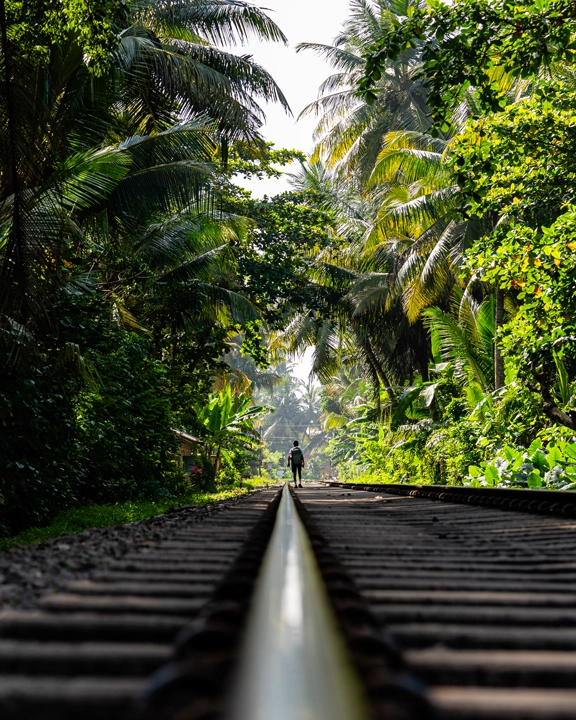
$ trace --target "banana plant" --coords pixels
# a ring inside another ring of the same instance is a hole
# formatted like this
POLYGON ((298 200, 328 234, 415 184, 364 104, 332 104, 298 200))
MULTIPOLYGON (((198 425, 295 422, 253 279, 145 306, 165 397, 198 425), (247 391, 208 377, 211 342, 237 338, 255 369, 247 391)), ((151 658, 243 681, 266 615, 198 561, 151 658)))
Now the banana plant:
POLYGON ((203 429, 202 434, 206 442, 206 448, 208 455, 214 459, 214 467, 216 476, 220 469, 222 458, 235 449, 245 449, 253 448, 259 441, 260 437, 254 421, 261 416, 274 411, 269 407, 251 405, 252 399, 247 393, 234 396, 230 384, 217 393, 212 393, 206 405, 195 407, 196 416, 203 429))

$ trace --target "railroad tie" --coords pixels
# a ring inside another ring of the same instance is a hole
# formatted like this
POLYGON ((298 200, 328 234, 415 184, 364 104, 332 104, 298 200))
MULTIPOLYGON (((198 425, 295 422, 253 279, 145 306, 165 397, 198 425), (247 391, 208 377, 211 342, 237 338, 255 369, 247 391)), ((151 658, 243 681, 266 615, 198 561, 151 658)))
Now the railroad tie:
POLYGON ((289 488, 285 484, 275 523, 262 532, 256 527, 229 574, 196 621, 196 627, 176 639, 177 650, 170 663, 152 677, 139 712, 137 720, 301 720, 306 717, 315 720, 428 720, 431 711, 418 680, 408 672, 392 641, 379 631, 378 623, 321 537, 311 527, 301 506, 297 513, 289 488))
POLYGON ((129 717, 138 698, 142 695, 149 676, 172 657, 175 638, 192 624, 229 571, 253 529, 278 494, 278 489, 269 489, 242 499, 233 507, 198 522, 175 524, 170 539, 131 551, 122 558, 108 562, 106 569, 93 572, 90 578, 69 582, 63 592, 46 595, 33 610, 7 610, 0 613, 0 717, 4 720, 112 720, 129 717))
MULTIPOLYGON (((426 683, 438 720, 550 720, 576 718, 576 520, 561 509, 567 505, 565 496, 544 504, 542 497, 553 499, 555 493, 541 493, 538 502, 526 511, 526 494, 507 492, 507 503, 498 505, 498 491, 482 494, 482 500, 491 500, 492 507, 471 502, 461 503, 461 497, 427 499, 405 487, 380 488, 360 489, 341 484, 331 484, 323 489, 309 489, 299 494, 302 503, 378 619, 401 644, 406 665, 426 683)), ((474 492, 465 487, 467 497, 474 492)))
POLYGON ((5 720, 296 720, 306 717, 315 720, 576 720, 576 519, 564 493, 540 495, 454 492, 381 486, 374 488, 314 484, 297 491, 273 488, 255 494, 201 522, 173 523, 165 539, 131 550, 85 578, 69 582, 62 592, 45 596, 33 610, 11 610, 0 613, 0 717, 5 720))

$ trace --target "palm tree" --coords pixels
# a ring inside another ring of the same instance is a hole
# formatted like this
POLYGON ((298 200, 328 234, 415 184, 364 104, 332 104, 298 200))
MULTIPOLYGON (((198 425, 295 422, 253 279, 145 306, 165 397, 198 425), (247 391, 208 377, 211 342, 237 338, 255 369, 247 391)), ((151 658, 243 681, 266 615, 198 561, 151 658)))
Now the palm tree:
POLYGON ((422 5, 418 0, 352 0, 349 17, 332 45, 305 43, 298 46, 299 50, 313 51, 328 60, 336 72, 325 80, 319 90, 319 98, 304 109, 300 115, 315 114, 320 116, 315 135, 317 142, 311 161, 323 159, 347 177, 355 174, 361 184, 367 180, 382 148, 382 141, 387 132, 400 129, 424 131, 430 126, 426 104, 426 92, 419 75, 420 66, 417 50, 405 51, 395 63, 389 63, 374 88, 377 100, 370 105, 357 95, 357 86, 364 74, 365 57, 369 50, 389 29, 408 16, 410 9, 422 5))
POLYGON ((262 9, 242 0, 202 0, 161 2, 154 0, 143 5, 137 2, 133 5, 132 24, 123 31, 116 54, 118 63, 130 80, 127 122, 135 129, 158 129, 172 123, 175 111, 182 120, 204 114, 215 120, 224 146, 232 140, 263 143, 258 131, 262 124, 264 114, 257 101, 278 102, 289 112, 288 104, 283 94, 268 72, 256 63, 251 56, 227 52, 221 47, 243 44, 252 34, 261 40, 287 43, 287 38, 262 9), (132 100, 135 86, 138 91, 136 101, 132 100))
POLYGON ((376 211, 374 205, 321 163, 304 168, 294 180, 300 188, 313 190, 323 207, 332 211, 336 218, 338 238, 316 257, 311 277, 313 284, 311 292, 316 294, 320 306, 296 316, 283 335, 292 350, 307 345, 314 346, 313 372, 327 383, 342 364, 353 366, 361 363, 376 388, 384 387, 390 400, 394 401, 397 387, 418 372, 427 380, 427 368, 430 357, 429 345, 422 323, 411 325, 404 315, 397 299, 392 300, 393 257, 387 252, 363 253, 364 237, 376 211))
MULTIPOLYGON (((369 344, 376 347, 381 370, 374 370, 382 379, 384 367, 401 358, 398 366, 412 367, 414 355, 424 378, 430 353, 421 318, 423 309, 438 304, 447 310, 451 289, 458 284, 464 254, 474 240, 491 230, 494 218, 455 219, 459 191, 446 164, 450 154, 451 138, 463 129, 467 118, 476 109, 472 90, 454 114, 452 125, 446 134, 434 137, 428 132, 430 125, 426 103, 426 93, 419 80, 419 48, 411 49, 385 68, 374 89, 376 99, 370 106, 357 96, 358 78, 362 75, 366 48, 410 12, 409 7, 420 3, 357 0, 351 4, 351 15, 333 46, 302 45, 325 56, 339 72, 329 78, 320 89, 320 98, 303 111, 322 115, 317 128, 318 143, 311 160, 322 158, 333 172, 322 180, 335 193, 339 179, 346 184, 350 192, 361 198, 364 229, 359 238, 360 222, 351 228, 348 202, 341 231, 349 246, 330 261, 355 273, 347 299, 352 306, 352 316, 364 329, 370 327, 369 344), (400 343, 386 343, 392 336, 400 343), (379 339, 374 332, 383 329, 379 339), (385 358, 387 346, 392 354, 385 358), (401 313, 395 306, 401 302, 401 313)), ((495 78, 512 102, 526 92, 527 85, 501 73, 495 78)), ((495 373, 502 382, 502 364, 495 346, 495 373)), ((384 374, 390 379, 395 375, 390 367, 384 374)), ((501 318, 502 301, 495 304, 501 318)))
POLYGON ((310 450, 319 445, 321 438, 317 436, 321 431, 319 419, 321 415, 319 388, 312 382, 305 383, 301 380, 291 375, 291 365, 283 362, 276 367, 275 371, 280 380, 272 387, 262 387, 256 390, 256 401, 274 407, 274 415, 266 419, 262 425, 262 436, 272 451, 287 451, 293 440, 297 439, 310 450))
MULTIPOLYGON (((365 235, 363 250, 369 257, 380 254, 390 254, 394 269, 388 294, 390 298, 400 297, 404 311, 411 324, 417 322, 425 308, 440 304, 447 310, 452 288, 462 284, 461 273, 465 252, 481 237, 491 232, 498 218, 489 215, 466 218, 458 212, 459 189, 449 168, 453 140, 465 130, 467 120, 479 111, 472 88, 466 94, 452 116, 450 126, 444 136, 435 137, 427 132, 402 130, 387 133, 383 139, 382 148, 366 186, 379 209, 370 229, 365 235)), ((517 102, 531 91, 530 85, 501 71, 494 71, 493 77, 510 103, 517 102)), ((503 364, 498 345, 494 342, 494 381, 497 388, 504 384, 503 364)), ((494 305, 496 328, 504 322, 504 296, 496 289, 494 305)), ((491 293, 491 288, 481 288, 472 277, 469 282, 475 284, 474 292, 491 293)))
POLYGON ((351 420, 355 418, 359 407, 366 407, 370 401, 371 391, 364 377, 363 369, 359 366, 349 368, 341 367, 324 388, 326 394, 330 399, 326 406, 322 416, 323 425, 326 430, 341 429, 351 420))
MULTIPOLYGON (((242 230, 241 221, 221 214, 216 187, 224 182, 216 162, 230 140, 261 142, 258 130, 263 116, 257 100, 277 100, 287 107, 284 97, 268 74, 248 57, 232 55, 215 47, 213 42, 243 42, 251 32, 264 39, 285 40, 279 29, 259 8, 237 0, 197 0, 191 3, 156 3, 132 6, 132 23, 123 30, 108 72, 99 77, 89 73, 79 43, 71 36, 51 48, 50 63, 35 64, 22 53, 2 22, 0 66, 0 315, 3 329, 14 338, 14 348, 34 348, 40 338, 58 333, 55 310, 62 290, 72 280, 81 281, 82 268, 87 268, 89 282, 100 281, 108 298, 121 296, 120 288, 146 276, 148 290, 178 279, 184 315, 191 319, 197 311, 197 302, 206 297, 217 315, 219 306, 254 317, 254 310, 231 289, 229 273, 221 273, 229 239, 242 230), (216 282, 203 282, 216 275, 216 282)), ((124 317, 130 318, 130 309, 124 308, 124 317)))

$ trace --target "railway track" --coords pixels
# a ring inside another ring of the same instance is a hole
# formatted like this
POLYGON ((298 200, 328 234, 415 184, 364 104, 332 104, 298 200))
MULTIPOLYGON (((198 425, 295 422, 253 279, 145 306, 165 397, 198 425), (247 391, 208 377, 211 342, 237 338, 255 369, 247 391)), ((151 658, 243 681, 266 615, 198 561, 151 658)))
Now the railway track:
MULTIPOLYGON (((272 527, 278 489, 264 491, 241 501, 231 510, 211 516, 199 522, 183 513, 177 515, 171 539, 159 543, 151 542, 107 564, 106 570, 94 573, 90 579, 70 582, 63 592, 52 594, 42 599, 37 610, 10 610, 0 613, 0 717, 4 720, 112 720, 132 715, 136 699, 144 693, 152 673, 175 657, 193 656, 193 642, 216 645, 218 630, 210 635, 205 616, 206 610, 234 617, 247 590, 248 578, 258 564, 272 527), (225 594, 229 605, 223 608, 218 598, 225 594), (247 557, 246 545, 251 547, 255 557, 247 557), (197 631, 199 621, 204 629, 204 637, 197 631)), ((219 682, 210 676, 207 651, 202 692, 197 693, 200 704, 217 706, 219 682)), ((168 684, 167 674, 157 684, 156 692, 160 696, 162 683, 168 684)), ((219 639, 221 647, 225 633, 223 627, 219 639)))
POLYGON ((425 681, 437 718, 513 718, 551 720, 576 717, 576 522, 571 493, 483 490, 390 486, 369 487, 333 484, 325 490, 304 493, 301 500, 370 605, 371 610, 404 647, 403 657, 409 669, 425 681))
POLYGON ((199 523, 184 514, 168 539, 140 547, 87 579, 73 581, 61 592, 44 597, 36 610, 10 610, 0 613, 0 717, 6 720, 121 720, 183 720, 227 718, 234 720, 330 719, 443 720, 564 720, 576 717, 576 504, 569 493, 528 493, 392 486, 371 487, 330 484, 308 486, 300 491, 266 489, 199 523))

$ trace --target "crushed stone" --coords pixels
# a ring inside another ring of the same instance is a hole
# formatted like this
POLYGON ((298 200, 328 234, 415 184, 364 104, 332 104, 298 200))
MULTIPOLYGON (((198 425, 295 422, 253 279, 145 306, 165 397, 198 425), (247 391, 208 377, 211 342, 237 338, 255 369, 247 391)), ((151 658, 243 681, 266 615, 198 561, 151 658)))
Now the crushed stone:
POLYGON ((0 609, 31 608, 37 607, 39 598, 47 593, 62 589, 69 580, 88 578, 93 572, 104 570, 108 561, 120 559, 130 551, 154 546, 169 538, 176 527, 181 528, 191 524, 200 523, 209 516, 227 510, 249 495, 200 507, 186 506, 170 509, 164 514, 127 524, 87 530, 77 533, 67 533, 39 544, 16 546, 0 554, 0 609))

